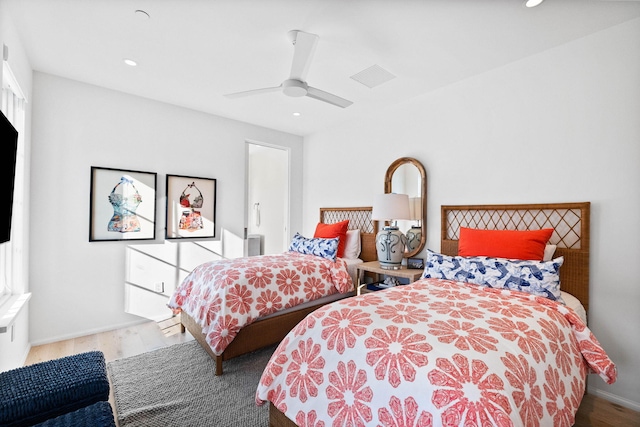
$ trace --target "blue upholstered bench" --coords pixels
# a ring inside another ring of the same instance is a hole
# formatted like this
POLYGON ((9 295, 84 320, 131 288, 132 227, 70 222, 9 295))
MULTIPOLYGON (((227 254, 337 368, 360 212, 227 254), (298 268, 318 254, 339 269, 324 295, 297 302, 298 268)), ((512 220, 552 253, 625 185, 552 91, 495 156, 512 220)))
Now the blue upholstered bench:
POLYGON ((101 401, 77 410, 40 423, 34 426, 35 427, 116 427, 113 412, 110 403, 106 401, 101 401))
MULTIPOLYGON (((108 402, 109 394, 109 385, 103 352, 92 351, 23 367, 0 373, 0 425, 5 427, 30 426, 76 411, 102 401, 108 402)), ((80 416, 90 416, 91 410, 104 411, 104 404, 100 408, 86 409, 80 416)), ((51 426, 57 424, 45 424, 51 426)), ((103 424, 91 424, 98 426, 103 424)))

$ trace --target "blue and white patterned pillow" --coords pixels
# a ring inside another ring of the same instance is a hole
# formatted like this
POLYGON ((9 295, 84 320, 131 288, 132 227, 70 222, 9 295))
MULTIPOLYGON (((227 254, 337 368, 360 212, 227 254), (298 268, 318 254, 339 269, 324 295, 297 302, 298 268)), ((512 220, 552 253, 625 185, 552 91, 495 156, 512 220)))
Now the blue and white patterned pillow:
POLYGON ((297 233, 296 233, 291 242, 289 249, 289 251, 298 252, 304 254, 319 256, 335 262, 337 254, 339 238, 306 238, 297 233))
POLYGON ((564 304, 560 292, 560 283, 559 270, 564 261, 563 256, 549 261, 513 260, 503 258, 448 256, 428 250, 425 268, 421 278, 439 278, 466 282, 499 289, 508 289, 517 290, 544 297, 564 304))

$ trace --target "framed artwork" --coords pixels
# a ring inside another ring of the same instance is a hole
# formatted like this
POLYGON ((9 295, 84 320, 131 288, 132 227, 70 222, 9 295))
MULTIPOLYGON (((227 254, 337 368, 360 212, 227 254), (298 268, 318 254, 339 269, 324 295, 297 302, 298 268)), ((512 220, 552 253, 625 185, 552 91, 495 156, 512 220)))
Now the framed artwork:
POLYGON ((165 238, 170 239, 195 238, 211 238, 215 236, 216 190, 216 179, 174 175, 166 175, 166 191, 167 197, 165 238))
POLYGON ((407 267, 411 269, 424 269, 424 259, 420 258, 417 258, 411 257, 407 259, 407 267))
POLYGON ((156 193, 157 173, 97 167, 91 167, 90 192, 90 220, 89 241, 151 240, 155 239, 156 207, 156 193))

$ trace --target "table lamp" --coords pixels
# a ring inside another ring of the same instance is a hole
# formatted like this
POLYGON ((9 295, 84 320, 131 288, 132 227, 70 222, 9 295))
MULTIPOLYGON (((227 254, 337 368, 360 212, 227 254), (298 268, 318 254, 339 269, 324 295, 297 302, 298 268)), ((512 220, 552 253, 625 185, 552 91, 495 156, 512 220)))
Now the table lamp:
MULTIPOLYGON (((380 263, 380 267, 384 269, 400 269, 404 255, 405 250, 406 238, 396 225, 387 225, 376 235, 376 246, 378 259, 380 263)), ((372 220, 387 221, 405 220, 410 219, 409 199, 406 194, 387 193, 378 195, 374 199, 372 214, 372 220)))

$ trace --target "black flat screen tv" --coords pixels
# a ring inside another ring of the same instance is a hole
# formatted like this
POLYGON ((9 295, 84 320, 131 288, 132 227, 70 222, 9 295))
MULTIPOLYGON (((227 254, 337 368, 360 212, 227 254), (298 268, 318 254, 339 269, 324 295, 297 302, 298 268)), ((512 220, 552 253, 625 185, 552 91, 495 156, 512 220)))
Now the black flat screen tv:
POLYGON ((18 133, 11 123, 4 114, 0 112, 0 210, 0 243, 4 243, 10 241, 15 182, 16 162, 17 155, 18 133))

